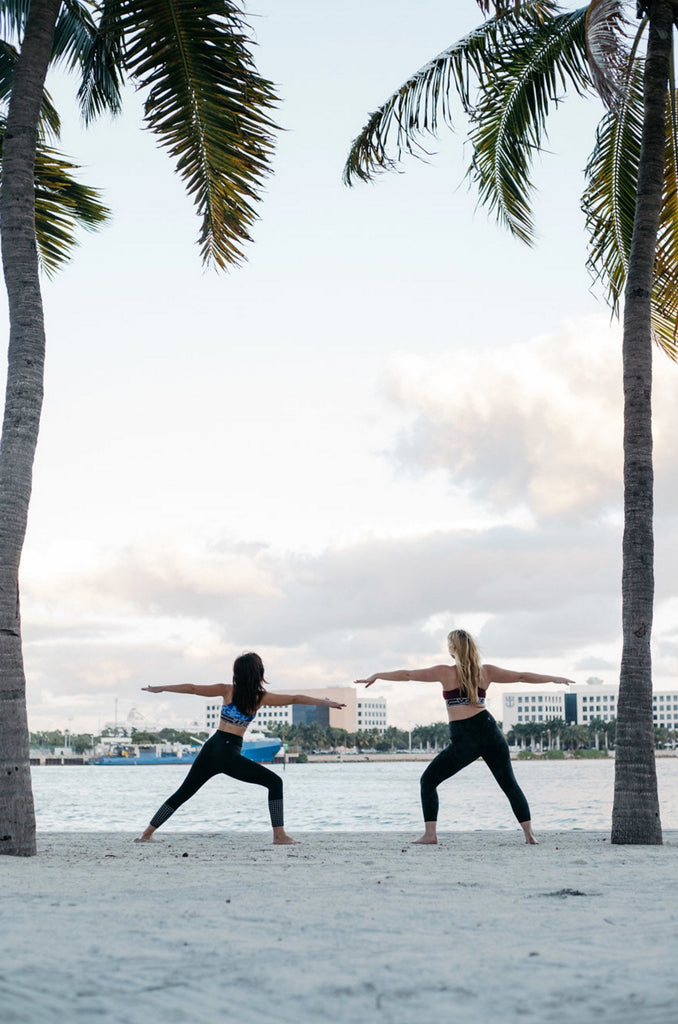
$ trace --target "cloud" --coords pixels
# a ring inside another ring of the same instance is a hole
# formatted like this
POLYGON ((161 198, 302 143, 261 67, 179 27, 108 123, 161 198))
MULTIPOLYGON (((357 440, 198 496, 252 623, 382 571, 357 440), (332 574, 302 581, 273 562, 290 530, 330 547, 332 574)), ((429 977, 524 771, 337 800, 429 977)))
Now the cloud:
MULTIPOLYGON (((524 505, 538 521, 594 517, 609 509, 620 510, 622 501, 622 433, 623 423, 620 331, 597 319, 567 326, 559 333, 504 347, 460 350, 430 358, 405 353, 393 360, 385 386, 386 395, 408 421, 396 441, 392 453, 399 466, 408 468, 415 476, 443 468, 454 486, 466 489, 499 514, 524 505)), ((678 457, 671 441, 677 425, 675 396, 676 367, 659 354, 656 361, 654 410, 656 445, 655 455, 662 498, 675 498, 678 457)))

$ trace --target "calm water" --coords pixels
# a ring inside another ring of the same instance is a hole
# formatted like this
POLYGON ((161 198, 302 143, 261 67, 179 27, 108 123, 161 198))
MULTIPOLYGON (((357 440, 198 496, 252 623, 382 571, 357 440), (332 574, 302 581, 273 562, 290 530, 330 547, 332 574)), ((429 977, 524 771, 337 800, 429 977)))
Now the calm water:
MULTIPOLYGON (((421 826, 418 778, 426 766, 423 762, 306 764, 274 768, 285 780, 286 822, 291 831, 365 831, 371 830, 412 831, 421 826)), ((185 766, 73 766, 33 767, 32 772, 38 827, 44 831, 139 831, 159 806, 184 780, 185 766)), ((532 815, 537 830, 609 828, 613 795, 614 761, 514 762, 514 769, 531 805, 532 815)), ((265 790, 220 776, 212 780, 174 815, 166 827, 174 831, 201 831, 262 830, 269 827, 265 790)), ((440 825, 441 830, 512 829, 516 827, 507 801, 483 763, 477 762, 440 787, 440 825)), ((678 829, 678 757, 657 760, 662 823, 665 829, 678 829)))

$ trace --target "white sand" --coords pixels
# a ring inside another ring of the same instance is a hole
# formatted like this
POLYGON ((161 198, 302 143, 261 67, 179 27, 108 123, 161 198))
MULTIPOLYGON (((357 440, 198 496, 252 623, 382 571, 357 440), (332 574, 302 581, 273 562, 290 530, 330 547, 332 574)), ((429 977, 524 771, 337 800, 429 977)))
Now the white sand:
POLYGON ((544 833, 538 847, 524 847, 519 832, 446 833, 438 847, 410 846, 411 837, 391 833, 311 834, 297 847, 272 847, 266 834, 179 834, 166 831, 163 843, 136 845, 129 834, 43 834, 38 858, 0 858, 0 1020, 5 1024, 45 1024, 240 1021, 244 1024, 324 1022, 411 1024, 519 1021, 636 1024, 672 1024, 678 1016, 678 832, 667 833, 664 847, 612 847, 605 833, 544 833))

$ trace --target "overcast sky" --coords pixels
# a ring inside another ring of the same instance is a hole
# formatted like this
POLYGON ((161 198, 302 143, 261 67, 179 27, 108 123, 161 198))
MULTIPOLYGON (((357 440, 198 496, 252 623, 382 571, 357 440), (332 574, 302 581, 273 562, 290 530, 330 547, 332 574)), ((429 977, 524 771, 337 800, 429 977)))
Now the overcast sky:
MULTIPOLYGON (((254 0, 249 4, 260 70, 279 85, 282 134, 246 265, 225 275, 202 271, 196 241, 199 224, 168 159, 140 129, 140 97, 128 91, 124 116, 83 133, 72 100, 73 84, 55 76, 49 83, 64 120, 63 149, 83 167, 80 177, 103 189, 115 219, 98 235, 86 235, 70 267, 44 289, 48 344, 45 404, 22 573, 22 599, 30 727, 92 730, 135 707, 149 722, 180 725, 202 715, 200 699, 141 694, 143 684, 229 681, 233 657, 247 649, 261 652, 272 687, 292 691, 345 683, 380 669, 427 666, 445 660, 445 635, 455 625, 476 631, 485 659, 506 666, 617 682, 620 656, 621 380, 620 332, 585 271, 586 241, 579 199, 600 105, 573 98, 558 110, 537 176, 538 245, 529 250, 497 228, 465 184, 463 131, 440 138, 426 163, 412 160, 374 184, 345 189, 340 176, 349 145, 371 112, 417 68, 480 21, 474 0, 356 0, 319 5, 316 0, 254 0)), ((677 367, 656 353, 657 592, 655 685, 673 681, 678 669, 676 499, 677 367)), ((403 727, 445 718, 437 686, 382 683, 372 691, 388 697, 390 721, 403 727)))

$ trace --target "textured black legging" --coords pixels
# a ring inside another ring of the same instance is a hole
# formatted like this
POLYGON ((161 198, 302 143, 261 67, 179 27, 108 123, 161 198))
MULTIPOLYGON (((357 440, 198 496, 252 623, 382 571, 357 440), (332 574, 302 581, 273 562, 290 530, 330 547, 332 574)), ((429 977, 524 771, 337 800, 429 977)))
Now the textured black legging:
POLYGON ((163 824, 179 807, 194 795, 209 779, 218 774, 225 774, 238 780, 266 787, 268 791, 268 804, 272 827, 283 826, 283 782, 279 776, 262 765, 242 756, 242 737, 219 730, 205 742, 179 789, 166 800, 151 820, 150 825, 156 828, 163 824))
POLYGON ((421 794, 422 808, 425 821, 437 821, 439 802, 437 792, 437 786, 480 757, 484 759, 494 777, 508 798, 518 822, 530 821, 529 805, 513 773, 507 742, 489 711, 483 711, 468 719, 449 722, 450 743, 429 765, 421 778, 421 794))

